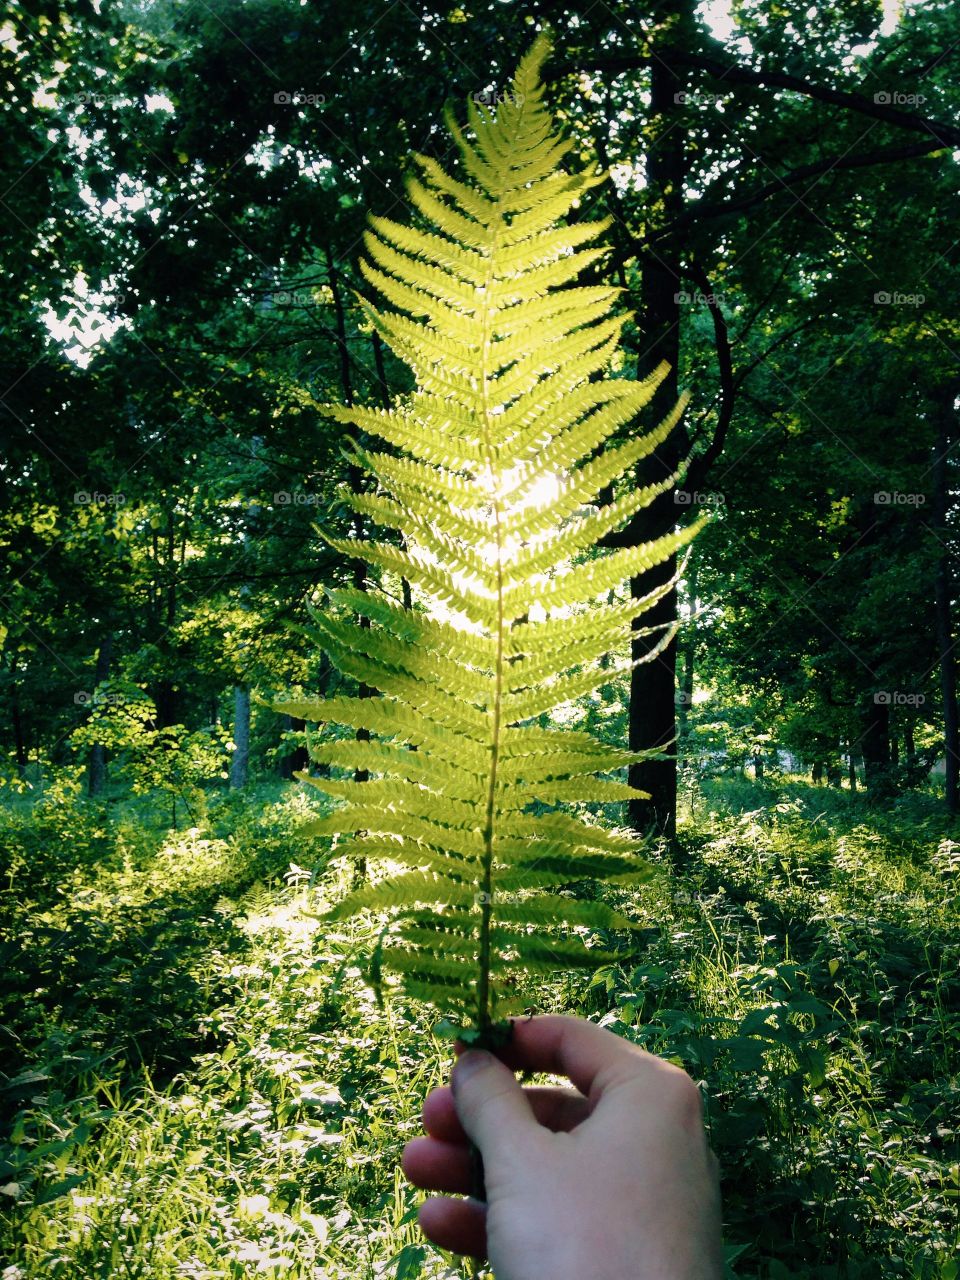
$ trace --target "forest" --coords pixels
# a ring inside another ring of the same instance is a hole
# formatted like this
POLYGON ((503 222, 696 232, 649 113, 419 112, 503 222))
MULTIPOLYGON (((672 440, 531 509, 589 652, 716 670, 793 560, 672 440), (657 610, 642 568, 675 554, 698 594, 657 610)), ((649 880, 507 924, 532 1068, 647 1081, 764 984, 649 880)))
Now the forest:
POLYGON ((957 692, 960 390, 960 8, 950 0, 592 0, 486 0, 430 6, 384 0, 3 0, 0 406, 0 1280, 436 1279, 496 1274, 430 1241, 400 1159, 430 1088, 448 1082, 455 1038, 493 1047, 519 1014, 574 1013, 683 1068, 697 1085, 721 1183, 725 1280, 958 1280, 960 1276, 960 722, 957 692))

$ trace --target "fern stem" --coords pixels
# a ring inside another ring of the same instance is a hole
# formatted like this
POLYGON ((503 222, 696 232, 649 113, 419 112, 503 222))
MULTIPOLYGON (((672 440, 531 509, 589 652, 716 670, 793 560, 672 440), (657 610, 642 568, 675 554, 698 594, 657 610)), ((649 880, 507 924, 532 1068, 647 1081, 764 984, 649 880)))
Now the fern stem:
POLYGON ((492 872, 497 776, 499 764, 504 655, 503 550, 500 498, 498 487, 499 469, 494 470, 497 459, 493 445, 488 401, 490 329, 490 310, 487 291, 491 284, 499 236, 499 225, 495 231, 485 276, 481 357, 481 412, 488 471, 493 485, 493 505, 496 552, 497 603, 495 677, 491 731, 490 764, 482 862, 481 913, 480 927, 477 1026, 483 1037, 490 1027, 490 940, 492 909, 492 872))

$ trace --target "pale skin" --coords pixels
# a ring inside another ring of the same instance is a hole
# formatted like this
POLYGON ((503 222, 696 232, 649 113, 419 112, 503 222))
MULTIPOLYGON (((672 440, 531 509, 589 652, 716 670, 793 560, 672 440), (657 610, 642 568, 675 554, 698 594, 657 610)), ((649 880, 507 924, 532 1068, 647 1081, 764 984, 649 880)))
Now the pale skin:
POLYGON ((490 1261, 498 1280, 718 1280, 723 1274, 717 1166, 704 1134, 700 1093, 686 1073, 588 1021, 574 1017, 549 1015, 515 1020, 511 1043, 496 1055, 476 1051, 461 1053, 452 1071, 452 1087, 440 1086, 427 1095, 422 1114, 427 1136, 406 1143, 402 1169, 417 1187, 449 1194, 428 1197, 419 1211, 420 1228, 439 1247, 490 1261), (472 1189, 468 1135, 483 1153, 487 1202, 458 1198, 472 1189), (521 1070, 565 1076, 574 1087, 521 1086, 513 1072, 521 1070))

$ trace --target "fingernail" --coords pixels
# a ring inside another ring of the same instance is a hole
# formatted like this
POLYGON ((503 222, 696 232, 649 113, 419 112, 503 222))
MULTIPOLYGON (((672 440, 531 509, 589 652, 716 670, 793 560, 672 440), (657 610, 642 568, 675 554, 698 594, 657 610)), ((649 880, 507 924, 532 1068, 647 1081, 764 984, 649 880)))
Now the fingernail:
POLYGON ((489 1051, 472 1049, 466 1051, 458 1057, 454 1065, 451 1078, 451 1087, 455 1097, 460 1085, 475 1072, 488 1065, 491 1057, 489 1051))

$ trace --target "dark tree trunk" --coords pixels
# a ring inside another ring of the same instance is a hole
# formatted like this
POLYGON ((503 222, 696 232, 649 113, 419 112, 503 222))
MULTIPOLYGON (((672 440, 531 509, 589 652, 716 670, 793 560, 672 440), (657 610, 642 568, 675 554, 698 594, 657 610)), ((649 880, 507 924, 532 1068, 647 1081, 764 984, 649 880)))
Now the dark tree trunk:
MULTIPOLYGON (((390 393, 383 356, 383 344, 378 333, 374 330, 372 337, 377 383, 383 409, 390 409, 390 393)), ((412 591, 410 581, 405 577, 401 577, 402 604, 407 611, 412 610, 412 591)), ((403 549, 407 549, 406 539, 401 535, 401 545, 403 549)))
MULTIPOLYGON (((249 774, 251 723, 251 685, 249 679, 234 687, 234 706, 233 739, 235 749, 231 759, 229 774, 229 785, 231 789, 239 789, 247 785, 249 774)), ((260 503, 249 501, 245 510, 242 544, 243 551, 242 562, 246 576, 240 588, 241 607, 245 611, 249 611, 249 559, 252 540, 255 534, 260 512, 260 503)), ((262 437, 253 436, 250 443, 251 458, 256 461, 262 442, 262 437)))
POLYGON ((856 762, 853 743, 848 741, 848 780, 851 793, 855 794, 857 790, 857 779, 856 762))
POLYGON ((935 630, 940 669, 940 679, 943 708, 946 802, 950 814, 956 814, 960 805, 958 786, 960 782, 960 723, 958 719, 957 684, 951 609, 952 575, 949 554, 945 545, 948 535, 947 518, 950 501, 950 491, 947 458, 952 442, 955 413, 954 407, 960 384, 950 382, 936 398, 937 436, 933 472, 933 497, 931 517, 935 532, 943 549, 938 559, 934 583, 935 630))
POLYGON ((16 689, 14 689, 11 713, 15 747, 15 757, 18 776, 22 779, 25 775, 28 759, 24 736, 18 696, 16 689))
POLYGON ((821 785, 823 781, 824 767, 822 760, 817 760, 812 764, 811 778, 814 785, 821 785))
MULTIPOLYGON (((87 789, 90 797, 102 794, 106 778, 106 759, 105 748, 102 743, 94 743, 90 749, 87 772, 87 789)), ((95 689, 108 678, 113 648, 113 636, 111 632, 105 638, 98 651, 95 669, 94 682, 95 689)))
MULTIPOLYGON (((677 780, 675 687, 677 648, 675 639, 655 658, 633 668, 630 681, 629 742, 630 750, 656 752, 662 756, 630 766, 629 783, 649 793, 649 799, 629 802, 629 822, 639 832, 674 837, 676 825, 677 780)), ((665 360, 671 368, 646 412, 648 425, 656 424, 675 405, 678 393, 680 273, 675 244, 664 242, 642 258, 643 350, 637 376, 644 377, 665 360)), ((658 216, 668 223, 682 214, 685 170, 684 131, 679 124, 676 97, 683 84, 674 70, 659 58, 652 65, 647 180, 652 202, 660 205, 658 216)), ((670 491, 636 515, 629 528, 632 542, 652 540, 670 530, 676 523, 678 508, 670 491)), ((638 470, 638 485, 661 481, 675 470, 683 451, 677 431, 638 470)), ((673 588, 634 624, 635 629, 673 625, 677 617, 677 592, 673 588)), ((676 557, 671 557, 655 569, 631 581, 631 593, 636 600, 671 579, 676 571, 676 557)), ((659 636, 633 638, 631 649, 634 662, 647 656, 659 636)), ((683 11, 692 7, 684 0, 683 11)))
POLYGON ((231 755, 229 783, 231 789, 240 789, 248 782, 250 746, 251 708, 250 689, 248 685, 234 687, 234 709, 233 740, 235 749, 231 755))
POLYGON ((866 789, 875 796, 883 792, 888 782, 890 761, 889 704, 885 701, 876 701, 873 695, 868 695, 861 709, 861 730, 860 745, 864 762, 866 789))
POLYGON ((15 760, 18 777, 22 779, 25 775, 28 762, 28 755, 19 698, 19 690, 17 682, 17 663, 15 654, 11 651, 10 658, 10 667, 11 727, 13 732, 15 760))
MULTIPOLYGON (((347 340, 345 311, 341 293, 339 272, 335 265, 332 250, 328 245, 325 251, 329 285, 333 299, 342 395, 344 404, 350 408, 354 401, 351 361, 347 340)), ((352 575, 354 588, 361 591, 367 591, 367 563, 359 558, 352 562, 352 575)), ((361 469, 352 463, 348 469, 348 483, 354 492, 360 492, 362 477, 361 469)), ((366 876, 366 859, 360 858, 354 868, 354 884, 358 883, 366 876)), ((355 537, 362 538, 364 531, 362 516, 358 513, 353 513, 352 524, 355 537)), ((375 696, 376 691, 361 680, 357 694, 361 699, 375 696)), ((364 782, 369 779, 368 769, 354 769, 354 781, 364 782)), ((357 741, 370 741, 370 731, 362 728, 357 730, 355 736, 357 741)), ((370 628, 370 620, 360 615, 359 624, 362 629, 370 628)), ((382 387, 386 387, 384 374, 382 387)))
MULTIPOLYGON (((165 558, 165 574, 166 582, 161 589, 163 605, 163 620, 165 643, 172 646, 177 608, 177 571, 174 511, 172 505, 167 514, 165 558)), ((164 728, 177 723, 178 699, 173 680, 167 676, 158 681, 155 692, 156 724, 158 728, 164 728)), ((174 654, 170 654, 167 660, 172 662, 174 654)), ((157 540, 155 539, 155 553, 157 550, 157 540)))
POLYGON ((753 760, 754 776, 757 781, 762 780, 764 776, 764 762, 761 754, 758 752, 753 754, 753 760))
MULTIPOLYGON (((288 754, 280 757, 278 763, 279 777, 289 780, 293 778, 294 773, 306 770, 309 764, 308 752, 306 746, 297 746, 288 754)), ((305 727, 305 721, 288 715, 283 715, 284 730, 298 732, 303 731, 305 727)))
POLYGON ((685 757, 689 756, 688 738, 689 734, 689 719, 692 706, 694 682, 696 637, 695 628, 695 620, 699 607, 697 561, 691 559, 687 588, 691 621, 687 625, 682 637, 682 665, 676 699, 677 705, 677 721, 678 751, 682 751, 685 757))

